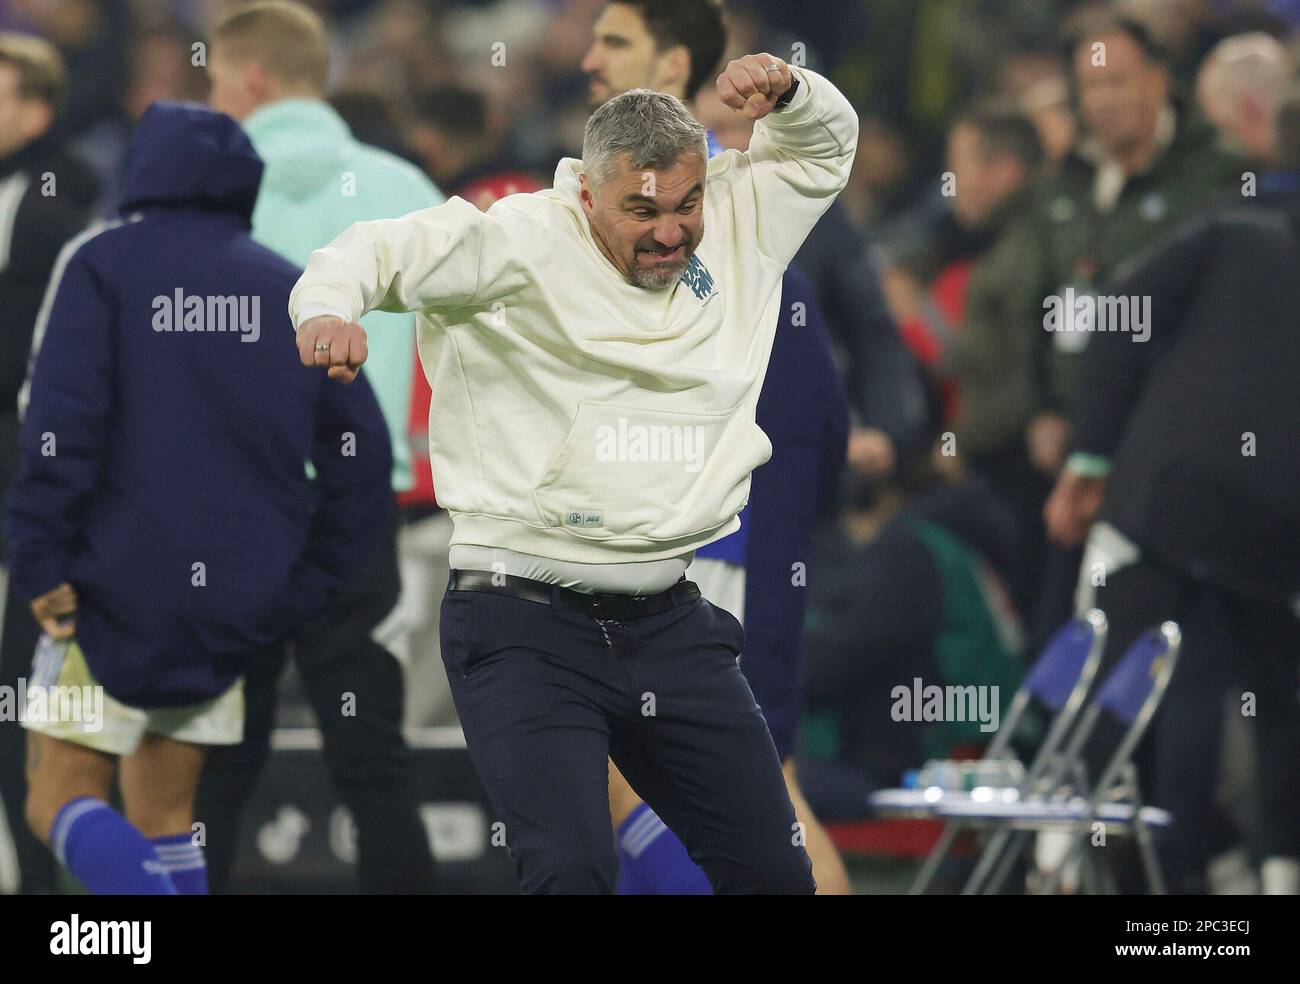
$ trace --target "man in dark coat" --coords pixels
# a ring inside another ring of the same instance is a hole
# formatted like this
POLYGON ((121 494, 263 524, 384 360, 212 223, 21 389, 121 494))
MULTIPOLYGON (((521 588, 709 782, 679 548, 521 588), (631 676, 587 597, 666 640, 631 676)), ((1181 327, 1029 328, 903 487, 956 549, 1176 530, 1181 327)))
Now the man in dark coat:
POLYGON ((1073 451, 1046 509, 1049 534, 1067 547, 1088 538, 1077 601, 1105 609, 1110 621, 1108 662, 1141 631, 1166 618, 1184 622, 1184 652, 1150 740, 1151 799, 1174 810, 1178 823, 1164 843, 1171 887, 1195 891, 1213 847, 1207 836, 1222 716, 1221 696, 1236 666, 1242 714, 1254 722, 1257 755, 1258 825, 1256 849, 1266 893, 1300 893, 1300 707, 1297 703, 1297 655, 1300 651, 1300 460, 1296 442, 1300 410, 1300 335, 1296 330, 1300 280, 1300 98, 1292 96, 1279 118, 1279 172, 1261 176, 1261 187, 1279 189, 1260 197, 1255 207, 1235 207, 1196 218, 1164 246, 1129 269, 1116 290, 1120 297, 1149 298, 1149 341, 1116 331, 1095 334, 1083 359, 1073 422, 1073 451))
POLYGON ((235 120, 200 106, 157 103, 143 115, 129 155, 120 219, 90 229, 62 250, 35 330, 33 373, 22 394, 21 466, 5 512, 11 578, 43 630, 31 684, 94 696, 89 713, 29 715, 28 824, 91 893, 199 894, 207 890, 201 846, 193 840, 193 800, 205 747, 240 742, 243 726, 242 676, 250 662, 273 651, 302 620, 326 608, 361 567, 387 517, 391 453, 383 420, 369 385, 349 388, 300 369, 286 310, 298 269, 250 238, 250 218, 264 168, 235 120), (106 802, 118 757, 126 817, 106 802))

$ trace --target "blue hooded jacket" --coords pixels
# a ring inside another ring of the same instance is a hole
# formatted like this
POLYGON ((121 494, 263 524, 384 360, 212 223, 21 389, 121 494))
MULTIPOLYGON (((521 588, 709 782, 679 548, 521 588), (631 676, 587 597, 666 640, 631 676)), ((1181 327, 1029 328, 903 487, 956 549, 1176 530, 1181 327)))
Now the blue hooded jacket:
POLYGON ((91 671, 113 697, 132 706, 179 706, 210 699, 228 689, 253 656, 323 605, 356 573, 374 544, 390 505, 391 448, 379 407, 364 378, 347 387, 300 365, 286 301, 301 271, 248 236, 263 165, 236 121, 198 105, 155 103, 142 118, 128 156, 120 217, 69 242, 56 265, 37 334, 21 443, 22 461, 5 513, 12 577, 20 592, 32 599, 68 581, 77 592, 76 632, 91 671), (309 481, 303 464, 311 459, 318 478, 309 481))

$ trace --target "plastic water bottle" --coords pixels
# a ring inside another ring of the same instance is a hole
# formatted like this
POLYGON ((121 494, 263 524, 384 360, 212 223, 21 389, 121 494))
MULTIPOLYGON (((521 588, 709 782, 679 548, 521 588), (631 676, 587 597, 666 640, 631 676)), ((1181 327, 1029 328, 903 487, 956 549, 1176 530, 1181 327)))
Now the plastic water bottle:
POLYGON ((929 760, 915 778, 916 787, 922 789, 935 787, 948 791, 969 792, 975 788, 986 787, 1002 789, 1018 787, 1024 779, 1024 769, 1022 763, 1014 759, 983 759, 979 760, 929 760))

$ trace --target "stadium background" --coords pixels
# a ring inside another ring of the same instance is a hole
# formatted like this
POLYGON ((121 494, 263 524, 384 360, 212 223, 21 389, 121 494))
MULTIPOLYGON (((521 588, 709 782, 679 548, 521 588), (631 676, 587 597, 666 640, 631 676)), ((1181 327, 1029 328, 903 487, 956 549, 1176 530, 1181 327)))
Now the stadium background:
MULTIPOLYGON (((986 231, 962 228, 941 191, 946 143, 961 111, 982 98, 1015 102, 1034 118, 1049 161, 1060 156, 1076 132, 1060 40, 1078 17, 1099 6, 1112 6, 1145 22, 1167 47, 1176 88, 1189 108, 1195 104, 1197 72, 1214 44, 1231 35, 1262 30, 1294 51, 1300 4, 1290 0, 1139 0, 1111 5, 1054 0, 751 0, 728 0, 729 52, 792 53, 836 82, 861 113, 861 138, 852 178, 840 199, 854 227, 841 260, 857 276, 878 278, 893 321, 908 344, 909 365, 929 396, 924 412, 889 431, 883 450, 859 403, 845 487, 846 516, 824 529, 819 550, 829 565, 842 562, 847 543, 859 543, 921 493, 912 475, 956 420, 962 379, 935 355, 945 329, 960 328, 962 295, 973 265, 991 246, 986 231)), ((421 2, 417 0, 322 0, 310 4, 328 20, 333 46, 332 101, 362 140, 398 153, 422 167, 445 194, 497 195, 548 180, 558 157, 576 154, 589 108, 581 65, 602 0, 500 0, 496 2, 421 2)), ((0 29, 34 33, 55 42, 67 60, 70 88, 59 135, 96 170, 104 190, 98 212, 108 214, 133 124, 154 99, 204 100, 208 83, 195 45, 236 2, 213 0, 6 0, 0 7, 0 29)), ((336 805, 317 753, 311 717, 291 675, 284 681, 273 760, 246 819, 236 888, 255 891, 347 891, 353 854, 346 814, 336 805)), ((401 649, 408 676, 408 717, 424 811, 447 891, 501 891, 514 885, 508 858, 488 844, 487 806, 459 742, 436 651, 436 594, 401 649)), ((1253 890, 1240 842, 1250 828, 1248 731, 1228 730, 1223 755, 1221 799, 1228 825, 1216 848, 1217 891, 1253 890)), ((898 891, 915 868, 916 834, 858 825, 844 839, 857 891, 898 891)), ((971 752, 970 735, 918 735, 884 740, 872 780, 890 786, 926 752, 971 752)), ((1022 529, 1002 539, 963 541, 1005 596, 1016 600, 1019 545, 1042 532, 1022 529)), ((1037 637, 1031 610, 1011 603, 989 608, 1025 652, 1037 637)), ((836 741, 834 723, 810 713, 804 747, 811 759, 836 741)), ((412 524, 434 516, 426 482, 403 502, 412 524)), ((853 311, 833 327, 846 368, 852 359, 853 311)), ((410 436, 417 461, 427 455, 418 425, 410 436)))

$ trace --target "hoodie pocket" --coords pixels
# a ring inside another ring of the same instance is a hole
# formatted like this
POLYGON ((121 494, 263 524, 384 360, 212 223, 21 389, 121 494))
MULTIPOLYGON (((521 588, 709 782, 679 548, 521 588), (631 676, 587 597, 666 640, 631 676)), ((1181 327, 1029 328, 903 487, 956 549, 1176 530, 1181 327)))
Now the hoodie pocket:
POLYGON ((747 500, 749 473, 770 456, 771 445, 754 422, 735 410, 711 412, 680 412, 580 401, 575 419, 561 446, 548 465, 533 495, 540 515, 547 527, 561 528, 578 537, 597 541, 629 539, 666 542, 715 530, 738 513, 747 500))

